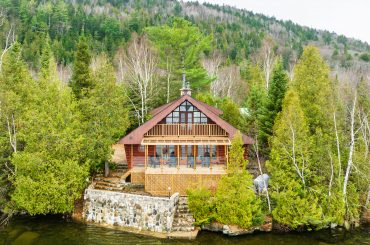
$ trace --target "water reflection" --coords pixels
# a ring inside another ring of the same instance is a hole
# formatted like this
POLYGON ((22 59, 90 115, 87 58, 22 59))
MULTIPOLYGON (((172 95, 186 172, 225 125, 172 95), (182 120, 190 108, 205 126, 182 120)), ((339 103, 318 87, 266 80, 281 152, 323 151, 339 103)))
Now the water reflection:
POLYGON ((328 230, 316 232, 281 234, 271 233, 267 234, 263 233, 238 237, 227 237, 221 234, 217 234, 209 232, 201 232, 196 241, 165 240, 136 235, 116 230, 98 227, 93 225, 84 225, 65 221, 59 217, 51 216, 27 218, 26 217, 14 219, 8 226, 0 231, 0 245, 29 245, 33 244, 42 245, 53 245, 96 244, 112 245, 117 244, 184 244, 204 244, 227 245, 272 244, 270 245, 286 244, 290 245, 297 244, 301 245, 322 244, 370 244, 370 227, 364 227, 352 232, 346 232, 339 230, 332 231, 328 230))

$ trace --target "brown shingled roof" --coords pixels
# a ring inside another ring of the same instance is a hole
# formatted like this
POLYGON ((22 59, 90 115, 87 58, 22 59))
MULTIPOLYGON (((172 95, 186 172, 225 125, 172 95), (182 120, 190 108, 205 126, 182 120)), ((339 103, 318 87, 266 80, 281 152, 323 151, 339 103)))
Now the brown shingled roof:
MULTIPOLYGON (((218 116, 222 113, 222 111, 197 100, 188 95, 185 95, 174 101, 159 107, 151 111, 153 118, 134 130, 124 137, 120 139, 118 143, 123 144, 140 144, 143 138, 145 133, 147 132, 157 124, 177 107, 182 103, 187 100, 196 107, 214 122, 222 128, 229 134, 229 138, 232 139, 234 135, 238 130, 218 116)), ((253 139, 243 134, 242 136, 244 144, 251 144, 255 143, 253 139)))

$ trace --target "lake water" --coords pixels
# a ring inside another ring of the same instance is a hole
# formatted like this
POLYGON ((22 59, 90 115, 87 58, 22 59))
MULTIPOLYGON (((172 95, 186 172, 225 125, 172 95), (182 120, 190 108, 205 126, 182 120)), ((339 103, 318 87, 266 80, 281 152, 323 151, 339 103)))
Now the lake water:
POLYGON ((370 244, 370 226, 360 228, 350 232, 345 232, 342 230, 327 230, 315 232, 295 233, 282 234, 274 233, 261 233, 236 237, 228 237, 221 234, 206 232, 200 232, 195 241, 172 240, 165 240, 136 235, 120 231, 89 225, 80 224, 72 222, 68 222, 58 217, 52 216, 44 217, 25 217, 13 219, 9 225, 0 230, 0 245, 26 245, 30 244, 53 245, 96 244, 112 245, 115 244, 210 244, 231 244, 236 245, 243 244, 251 244, 255 245, 264 244, 281 244, 294 245, 292 244, 307 245, 316 244, 320 245, 329 244, 370 244))

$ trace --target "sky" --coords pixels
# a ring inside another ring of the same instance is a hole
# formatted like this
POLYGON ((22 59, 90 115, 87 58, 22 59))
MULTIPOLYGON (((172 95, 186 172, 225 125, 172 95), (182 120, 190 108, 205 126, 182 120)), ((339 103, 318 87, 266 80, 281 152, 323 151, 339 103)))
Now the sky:
POLYGON ((207 2, 215 4, 224 5, 223 4, 252 11, 255 13, 261 13, 269 16, 273 16, 278 19, 291 20, 296 23, 317 29, 321 29, 331 31, 364 41, 368 42, 370 45, 370 0, 285 0, 202 0, 198 0, 199 3, 207 2))

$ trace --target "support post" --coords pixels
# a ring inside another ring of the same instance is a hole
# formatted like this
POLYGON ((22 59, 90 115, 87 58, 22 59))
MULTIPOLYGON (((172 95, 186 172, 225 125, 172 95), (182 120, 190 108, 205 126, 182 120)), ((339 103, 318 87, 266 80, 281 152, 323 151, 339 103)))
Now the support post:
POLYGON ((228 157, 228 147, 229 146, 225 145, 225 149, 226 163, 226 168, 228 169, 229 160, 228 157))
POLYGON ((160 166, 163 171, 163 145, 161 145, 161 153, 160 166))
POLYGON ((193 156, 194 160, 194 169, 196 169, 196 147, 195 149, 196 145, 193 145, 193 154, 194 158, 193 156))
POLYGON ((210 170, 212 170, 212 153, 213 149, 211 144, 210 146, 210 150, 209 148, 210 152, 210 160, 209 158, 210 162, 210 170))
POLYGON ((177 145, 177 169, 181 168, 180 167, 180 147, 181 146, 177 145))
POLYGON ((131 168, 135 167, 132 165, 134 165, 133 154, 133 144, 131 144, 130 158, 132 158, 130 160, 131 164, 131 168))
POLYGON ((145 145, 145 158, 144 156, 145 169, 147 169, 148 161, 148 145, 145 145))

